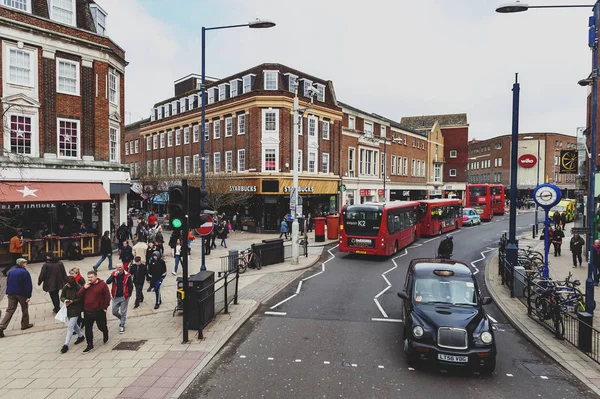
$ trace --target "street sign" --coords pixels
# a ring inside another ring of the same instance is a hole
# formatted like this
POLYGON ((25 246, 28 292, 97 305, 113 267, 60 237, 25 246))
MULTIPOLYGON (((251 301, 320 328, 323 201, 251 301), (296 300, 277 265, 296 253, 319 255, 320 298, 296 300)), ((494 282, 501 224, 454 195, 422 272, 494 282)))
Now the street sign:
POLYGON ((303 207, 300 203, 298 206, 297 204, 296 211, 296 217, 302 217, 303 215, 303 207))
POLYGON ((203 224, 199 227, 195 229, 198 235, 202 236, 206 236, 210 234, 213 231, 214 227, 214 223, 213 218, 206 214, 202 214, 201 216, 206 216, 209 220, 203 224))

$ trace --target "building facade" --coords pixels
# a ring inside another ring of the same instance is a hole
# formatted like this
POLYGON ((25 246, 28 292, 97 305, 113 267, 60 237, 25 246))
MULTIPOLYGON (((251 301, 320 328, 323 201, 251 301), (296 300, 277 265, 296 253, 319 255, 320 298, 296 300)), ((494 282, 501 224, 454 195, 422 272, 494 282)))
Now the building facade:
MULTIPOLYGON (((519 195, 530 196, 537 184, 546 182, 555 184, 563 191, 563 195, 574 198, 576 188, 577 174, 560 174, 560 150, 577 150, 577 138, 573 136, 557 133, 519 133, 518 161, 517 170, 519 195), (538 141, 539 143, 539 156, 538 153, 538 141)), ((502 184, 506 189, 510 189, 511 156, 512 135, 503 135, 485 140, 473 140, 469 141, 468 174, 469 183, 479 183, 502 184)))
POLYGON ((129 170, 122 162, 124 154, 123 139, 125 52, 105 34, 107 14, 92 0, 43 1, 37 0, 15 0, 0 2, 0 39, 2 43, 0 96, 3 109, 3 133, 0 137, 3 170, 0 176, 0 203, 4 212, 25 212, 20 222, 31 222, 32 226, 23 226, 29 229, 38 228, 34 224, 46 223, 54 232, 57 223, 68 225, 81 221, 97 226, 96 231, 106 231, 126 220, 126 200, 130 184, 129 170), (34 210, 38 213, 29 216, 25 210, 34 210))

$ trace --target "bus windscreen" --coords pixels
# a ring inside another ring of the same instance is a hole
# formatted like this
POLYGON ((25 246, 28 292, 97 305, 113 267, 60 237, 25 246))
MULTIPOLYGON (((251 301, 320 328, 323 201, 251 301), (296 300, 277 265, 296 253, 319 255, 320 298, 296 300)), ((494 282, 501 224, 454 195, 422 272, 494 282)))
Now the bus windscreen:
POLYGON ((488 188, 486 187, 470 187, 469 190, 469 194, 471 197, 480 196, 486 196, 488 188))
POLYGON ((374 207, 367 208, 363 207, 354 207, 352 206, 347 208, 344 218, 344 222, 346 234, 360 236, 377 236, 381 225, 381 220, 382 214, 380 210, 374 207))

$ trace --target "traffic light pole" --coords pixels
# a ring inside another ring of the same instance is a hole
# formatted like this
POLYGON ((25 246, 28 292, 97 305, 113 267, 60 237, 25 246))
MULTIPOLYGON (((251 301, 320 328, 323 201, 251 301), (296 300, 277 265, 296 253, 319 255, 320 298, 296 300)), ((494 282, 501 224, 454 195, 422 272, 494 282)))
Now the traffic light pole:
POLYGON ((188 260, 188 243, 189 221, 189 196, 188 183, 187 179, 182 179, 182 185, 184 189, 185 196, 184 201, 184 209, 185 215, 183 219, 181 239, 181 254, 182 262, 183 284, 183 290, 184 294, 183 303, 183 316, 182 320, 183 326, 183 343, 187 343, 189 339, 188 328, 189 308, 189 300, 188 277, 189 273, 188 260))

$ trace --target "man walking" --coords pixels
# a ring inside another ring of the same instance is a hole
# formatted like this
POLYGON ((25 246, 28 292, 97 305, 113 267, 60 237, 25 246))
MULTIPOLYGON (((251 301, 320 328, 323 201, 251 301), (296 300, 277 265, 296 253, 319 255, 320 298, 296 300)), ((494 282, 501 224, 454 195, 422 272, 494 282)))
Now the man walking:
POLYGON ((124 266, 121 264, 116 265, 116 271, 111 274, 105 283, 112 284, 111 294, 112 296, 112 313, 116 318, 120 319, 119 333, 124 334, 129 300, 130 296, 133 291, 133 279, 130 273, 124 270, 124 266))
POLYGON ((161 299, 160 290, 164 277, 165 278, 167 271, 166 265, 159 251, 155 251, 153 254, 148 266, 148 276, 150 279, 150 287, 154 289, 156 297, 156 303, 154 309, 158 309, 161 303, 161 299))
POLYGON ((132 251, 133 257, 135 260, 135 257, 140 257, 143 263, 146 263, 146 255, 148 248, 148 244, 144 241, 140 240, 133 246, 132 251))
POLYGON ((122 242, 122 249, 121 247, 119 258, 121 261, 125 270, 128 271, 129 269, 129 265, 134 258, 132 250, 132 248, 127 240, 126 240, 122 242))
POLYGON ((8 300, 8 305, 5 316, 0 323, 0 338, 4 338, 4 331, 8 326, 13 315, 17 308, 17 304, 20 304, 22 313, 21 325, 21 329, 24 330, 34 327, 29 322, 28 304, 32 295, 32 282, 30 274, 26 269, 27 260, 23 258, 16 259, 16 267, 8 273, 6 293, 8 300))
POLYGON ((577 267, 577 259, 580 267, 582 264, 582 249, 585 244, 584 240, 579 234, 575 233, 570 241, 570 248, 572 255, 573 267, 577 267))
POLYGON ((60 309, 59 290, 64 286, 67 276, 64 265, 62 262, 55 258, 53 254, 49 253, 46 256, 47 261, 42 266, 38 280, 38 285, 43 285, 43 290, 49 293, 51 299, 54 307, 52 312, 57 313, 60 309))
POLYGON ((8 272, 16 263, 16 259, 22 258, 22 254, 23 242, 21 241, 22 235, 22 229, 17 228, 14 236, 10 240, 9 249, 10 255, 11 253, 12 260, 11 264, 4 268, 2 273, 6 277, 8 272))
POLYGON ((78 291, 78 296, 84 299, 85 323, 85 333, 87 346, 82 353, 88 353, 93 350, 93 327, 95 321, 99 330, 103 332, 103 342, 106 343, 109 338, 106 315, 106 311, 110 303, 111 297, 108 285, 103 281, 99 279, 95 270, 87 272, 88 282, 78 291))
POLYGON ((142 260, 141 256, 136 256, 133 263, 130 268, 130 271, 133 277, 133 282, 135 286, 135 295, 136 293, 134 309, 138 308, 140 303, 143 302, 144 297, 143 292, 143 285, 144 285, 147 273, 147 269, 146 265, 142 260))

